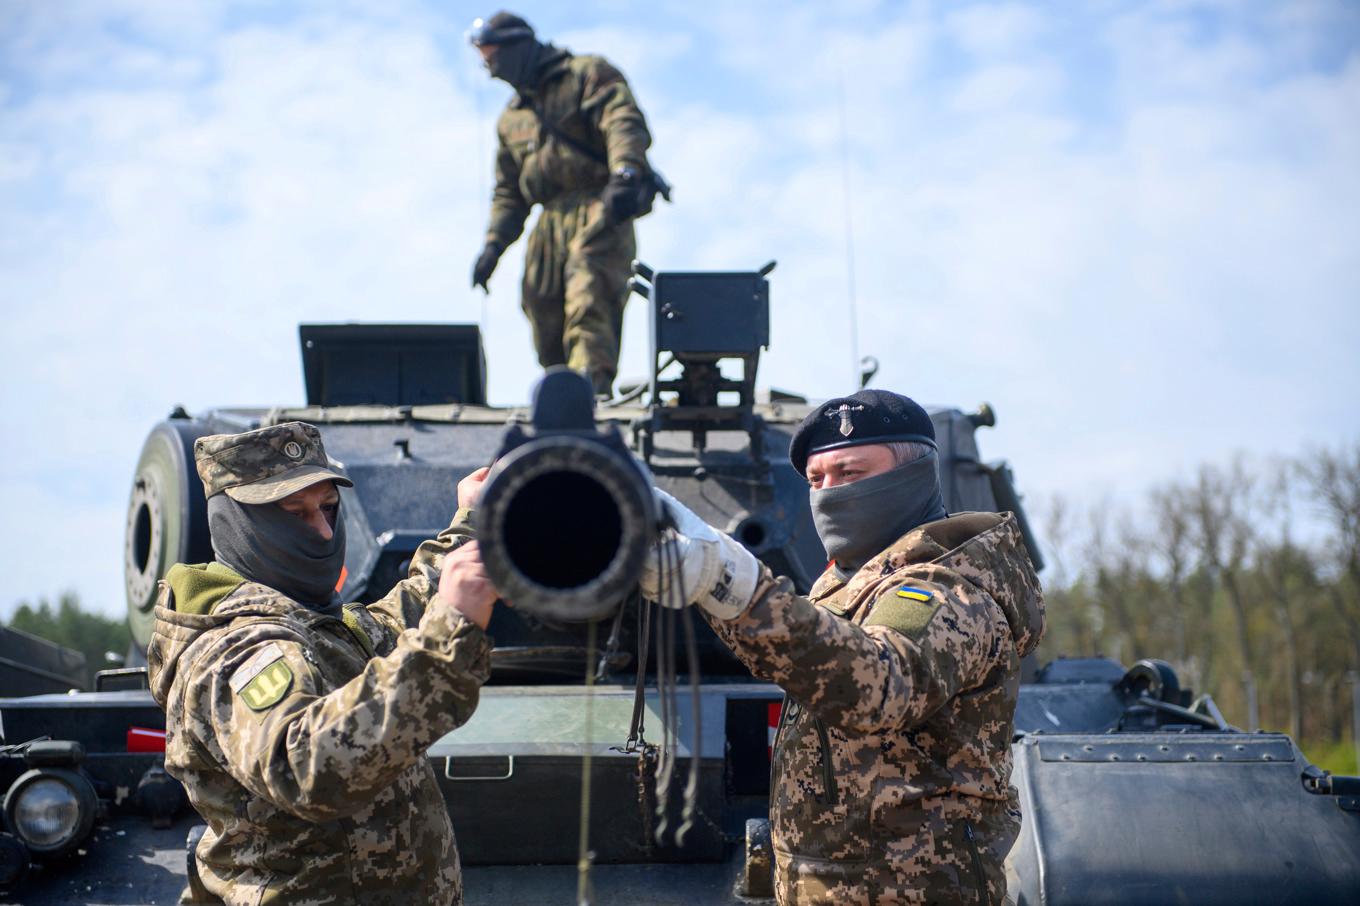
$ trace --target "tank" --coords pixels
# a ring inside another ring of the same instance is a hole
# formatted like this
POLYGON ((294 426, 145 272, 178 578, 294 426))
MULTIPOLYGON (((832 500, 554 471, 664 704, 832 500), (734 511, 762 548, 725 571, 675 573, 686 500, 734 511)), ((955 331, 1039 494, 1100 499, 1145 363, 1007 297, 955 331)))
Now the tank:
MULTIPOLYGON (((202 436, 302 419, 318 426, 334 464, 355 482, 342 492, 348 544, 342 594, 347 600, 374 601, 403 576, 415 546, 449 524, 457 479, 540 438, 569 436, 609 455, 581 468, 576 453, 562 454, 544 493, 512 493, 504 511, 528 509, 550 534, 504 544, 529 577, 574 588, 623 569, 625 540, 637 533, 606 527, 630 523, 607 475, 633 467, 806 591, 827 564, 810 516, 806 483, 786 459, 790 437, 811 406, 796 394, 756 388, 759 357, 769 343, 770 265, 751 272, 657 272, 638 264, 633 286, 651 312, 651 375, 573 423, 558 403, 506 408, 486 405, 484 356, 476 326, 312 324, 299 329, 306 394, 305 405, 173 412, 149 431, 132 481, 125 542, 131 666, 145 657, 157 581, 173 563, 211 558, 202 488, 192 466, 192 442, 202 436), (532 559, 548 537, 577 536, 600 555, 591 575, 564 577, 532 559)), ((783 696, 779 688, 754 680, 701 621, 694 621, 696 674, 645 645, 648 615, 625 585, 600 581, 609 592, 547 608, 496 608, 491 679, 473 719, 428 752, 457 832, 469 904, 566 902, 578 892, 583 763, 588 761, 589 902, 673 904, 760 902, 771 894, 767 816, 770 742, 783 696), (640 716, 645 744, 673 731, 674 776, 694 778, 688 798, 680 781, 658 784, 655 750, 636 739, 640 716), (672 832, 657 838, 658 801, 672 832)), ((1286 735, 1240 732, 1225 723, 1210 697, 1183 689, 1166 663, 1067 659, 1024 664, 1012 753, 1025 820, 1006 867, 1016 903, 1319 903, 1347 901, 1360 887, 1360 782, 1314 769, 1286 735)), ((159 766, 165 720, 144 689, 112 688, 136 678, 126 669, 91 693, 0 700, 6 743, 51 736, 63 745, 0 754, 0 784, 12 789, 36 771, 60 772, 93 814, 88 834, 62 852, 15 852, 21 833, 0 841, 0 863, 33 862, 26 879, 10 878, 10 903, 170 903, 186 882, 186 843, 197 821, 159 766)), ((983 460, 976 440, 997 418, 986 404, 975 411, 928 405, 939 442, 942 489, 948 509, 1016 512, 1036 566, 1043 562, 1006 463, 983 460)))

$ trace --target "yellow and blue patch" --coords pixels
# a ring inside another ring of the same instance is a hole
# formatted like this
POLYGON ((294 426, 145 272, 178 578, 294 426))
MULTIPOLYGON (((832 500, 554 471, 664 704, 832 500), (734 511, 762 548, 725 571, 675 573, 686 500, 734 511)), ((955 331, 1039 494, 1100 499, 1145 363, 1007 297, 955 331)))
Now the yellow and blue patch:
POLYGON ((910 585, 902 585, 889 594, 884 594, 874 602, 863 626, 886 626, 915 639, 920 639, 943 601, 933 592, 910 585))

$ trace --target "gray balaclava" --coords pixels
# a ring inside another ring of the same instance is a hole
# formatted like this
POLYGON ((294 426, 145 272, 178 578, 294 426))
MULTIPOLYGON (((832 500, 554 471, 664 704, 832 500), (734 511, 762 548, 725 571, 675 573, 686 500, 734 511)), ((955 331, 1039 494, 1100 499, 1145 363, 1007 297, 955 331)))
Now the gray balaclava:
POLYGON ((212 544, 216 559, 247 579, 275 589, 301 604, 320 611, 334 611, 340 603, 336 588, 344 566, 346 534, 344 521, 337 514, 331 539, 324 539, 297 516, 282 509, 277 503, 243 504, 226 494, 218 494, 208 499, 208 518, 212 544))
POLYGON ((844 485, 810 491, 810 500, 815 526, 830 558, 844 573, 854 573, 866 562, 916 526, 942 518, 946 515, 937 474, 937 453, 932 449, 927 455, 883 473, 844 485))

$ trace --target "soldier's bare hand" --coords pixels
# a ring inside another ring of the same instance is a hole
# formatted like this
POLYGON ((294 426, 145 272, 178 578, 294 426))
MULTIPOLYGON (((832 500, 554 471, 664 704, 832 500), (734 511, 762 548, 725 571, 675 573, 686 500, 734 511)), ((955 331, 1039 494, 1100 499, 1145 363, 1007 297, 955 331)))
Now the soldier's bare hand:
POLYGON ((463 508, 471 508, 475 507, 479 499, 482 486, 490 471, 489 467, 481 467, 460 480, 457 486, 458 507, 463 508))
POLYGON ((470 541, 451 552, 445 557, 440 577, 437 598, 440 605, 452 607, 465 617, 484 629, 488 626, 498 595, 485 570, 477 543, 470 541))

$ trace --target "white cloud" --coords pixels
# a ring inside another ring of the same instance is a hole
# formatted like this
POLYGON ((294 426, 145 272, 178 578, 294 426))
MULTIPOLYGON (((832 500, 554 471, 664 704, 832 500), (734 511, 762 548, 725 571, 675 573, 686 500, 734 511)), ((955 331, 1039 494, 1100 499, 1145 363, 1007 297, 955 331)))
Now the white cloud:
POLYGON ((947 32, 967 51, 981 58, 992 59, 1002 58, 1013 53, 1022 53, 1032 49, 1034 42, 1048 30, 1043 14, 1033 7, 1018 3, 990 3, 963 8, 947 16, 945 22, 947 32))

